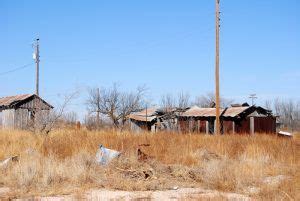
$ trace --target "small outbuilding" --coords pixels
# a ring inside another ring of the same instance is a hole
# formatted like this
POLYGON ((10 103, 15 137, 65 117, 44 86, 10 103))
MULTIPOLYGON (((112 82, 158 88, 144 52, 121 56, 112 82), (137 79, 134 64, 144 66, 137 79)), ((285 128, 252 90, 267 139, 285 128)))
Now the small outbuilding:
POLYGON ((129 115, 128 117, 130 125, 131 130, 137 132, 139 132, 143 130, 154 131, 154 133, 156 129, 157 115, 157 109, 155 108, 147 108, 149 109, 145 109, 139 112, 135 112, 129 115))
MULTIPOLYGON (((271 111, 265 109, 261 107, 245 105, 231 105, 233 106, 224 109, 220 109, 220 113, 221 133, 243 133, 247 134, 262 133, 276 133, 276 116, 273 116, 271 111)), ((201 108, 197 106, 193 106, 184 112, 178 117, 179 119, 180 131, 184 133, 190 132, 213 134, 215 130, 216 110, 215 108, 201 108)))
POLYGON ((252 105, 254 106, 245 106, 231 107, 227 108, 222 112, 221 117, 221 121, 223 128, 223 133, 247 133, 251 134, 258 133, 276 133, 276 116, 273 115, 271 111, 258 106, 252 105))
MULTIPOLYGON (((201 108, 197 106, 192 106, 192 107, 188 109, 184 112, 182 113, 178 116, 179 126, 179 130, 183 133, 188 133, 192 132, 199 133, 208 133, 212 134, 214 133, 214 129, 216 116, 215 117, 216 112, 216 108, 201 108)), ((221 112, 223 111, 222 109, 221 112)))
POLYGON ((0 104, 1 122, 2 128, 25 129, 29 126, 32 121, 33 123, 36 117, 37 119, 39 115, 48 115, 50 110, 54 107, 48 103, 44 100, 38 96, 34 94, 25 94, 23 95, 19 95, 4 97, 0 98, 0 104))
POLYGON ((129 115, 128 117, 131 129, 131 130, 135 131, 148 130, 146 131, 156 132, 160 130, 171 131, 177 131, 178 127, 177 126, 177 117, 178 115, 181 111, 175 108, 169 109, 165 109, 149 108, 143 110, 139 112, 135 112, 129 115))

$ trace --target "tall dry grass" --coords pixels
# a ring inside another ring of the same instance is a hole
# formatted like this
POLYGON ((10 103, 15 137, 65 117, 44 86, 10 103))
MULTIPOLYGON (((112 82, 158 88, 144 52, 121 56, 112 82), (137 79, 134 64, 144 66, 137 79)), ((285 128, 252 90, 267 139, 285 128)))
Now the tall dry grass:
POLYGON ((10 187, 15 195, 28 195, 57 194, 81 191, 92 188, 108 188, 128 190, 146 190, 167 189, 175 186, 184 187, 201 187, 223 191, 243 193, 257 198, 270 199, 276 198, 282 199, 296 198, 299 179, 296 169, 300 167, 297 155, 300 139, 297 134, 294 139, 279 138, 274 136, 258 134, 254 136, 238 135, 213 136, 207 135, 183 135, 171 133, 153 133, 133 134, 128 132, 106 131, 99 132, 66 130, 58 130, 45 137, 21 131, 5 131, 0 131, 0 159, 14 155, 20 155, 20 160, 16 163, 12 163, 7 167, 0 169, 0 186, 10 187), (95 155, 99 144, 122 152, 122 156, 109 165, 104 167, 95 163, 95 155), (136 151, 139 144, 151 144, 147 147, 142 147, 142 151, 151 156, 151 160, 142 163, 137 160, 136 151))

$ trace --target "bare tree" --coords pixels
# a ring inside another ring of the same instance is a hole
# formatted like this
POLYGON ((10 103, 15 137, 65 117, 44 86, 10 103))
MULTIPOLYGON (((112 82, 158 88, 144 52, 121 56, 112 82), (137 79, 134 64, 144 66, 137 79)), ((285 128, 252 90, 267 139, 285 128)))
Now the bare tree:
POLYGON ((146 90, 145 86, 141 86, 137 88, 135 92, 121 92, 117 84, 113 84, 112 88, 101 88, 97 93, 97 89, 89 90, 89 98, 87 101, 88 110, 91 112, 98 112, 108 117, 112 122, 115 127, 119 127, 119 124, 124 125, 127 116, 131 113, 140 109, 142 102, 144 93, 146 90))
POLYGON ((74 124, 72 125, 76 124, 77 120, 78 120, 78 116, 76 112, 72 111, 68 112, 65 113, 65 115, 64 113, 62 117, 65 123, 68 124, 72 124, 70 125, 74 124))
POLYGON ((180 109, 184 109, 190 106, 190 97, 189 93, 185 92, 181 91, 183 92, 178 93, 177 96, 173 96, 172 94, 168 93, 169 94, 164 94, 161 96, 160 103, 161 108, 165 111, 170 111, 177 108, 180 109))
POLYGON ((64 100, 62 104, 57 106, 55 110, 49 111, 42 110, 41 108, 37 108, 36 111, 34 119, 28 123, 28 129, 33 132, 43 134, 47 134, 51 132, 57 125, 59 121, 63 119, 63 117, 65 114, 66 109, 71 102, 71 101, 75 99, 79 93, 79 91, 76 91, 69 94, 65 95, 64 100))
MULTIPOLYGON (((100 119, 101 101, 102 101, 100 97, 100 89, 98 88, 91 88, 93 89, 89 89, 89 96, 87 102, 88 110, 91 116, 94 112, 96 114, 96 118, 93 118, 93 122, 97 128, 99 127, 100 123, 100 119)), ((89 122, 91 122, 90 120, 89 122)))
POLYGON ((177 104, 178 108, 183 109, 184 109, 190 106, 190 97, 189 93, 185 92, 184 93, 183 91, 179 93, 178 96, 177 104))
POLYGON ((264 106, 266 109, 271 110, 272 110, 272 101, 270 100, 266 100, 264 106))
MULTIPOLYGON (((198 97, 196 97, 195 101, 195 105, 199 106, 200 107, 212 107, 212 103, 215 103, 215 94, 212 92, 210 92, 205 95, 202 95, 198 97)), ((233 103, 233 101, 232 99, 228 99, 223 97, 220 97, 220 103, 221 107, 225 108, 226 107, 231 106, 229 105, 233 103)))
POLYGON ((273 107, 275 111, 275 114, 279 116, 279 121, 287 128, 292 130, 292 131, 300 129, 300 104, 299 100, 298 102, 291 100, 280 100, 278 97, 274 102, 273 107))
POLYGON ((165 94, 161 96, 161 107, 164 111, 165 112, 169 112, 176 107, 176 100, 172 94, 165 94))

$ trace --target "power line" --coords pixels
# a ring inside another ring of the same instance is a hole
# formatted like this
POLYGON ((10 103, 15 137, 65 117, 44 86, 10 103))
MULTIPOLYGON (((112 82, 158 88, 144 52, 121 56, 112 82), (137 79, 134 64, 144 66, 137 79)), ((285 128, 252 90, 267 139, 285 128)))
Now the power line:
POLYGON ((0 76, 3 75, 15 72, 29 67, 30 66, 34 64, 34 63, 35 62, 31 63, 18 67, 8 71, 2 72, 1 71, 0 76))

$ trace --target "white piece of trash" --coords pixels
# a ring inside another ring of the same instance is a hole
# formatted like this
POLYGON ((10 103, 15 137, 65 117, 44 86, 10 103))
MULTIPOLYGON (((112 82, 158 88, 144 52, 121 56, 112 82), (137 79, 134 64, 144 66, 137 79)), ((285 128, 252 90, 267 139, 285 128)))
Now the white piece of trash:
POLYGON ((278 134, 279 135, 288 137, 292 137, 293 136, 292 133, 284 131, 279 131, 278 134))
POLYGON ((119 157, 121 153, 121 152, 114 150, 106 148, 102 145, 99 145, 99 148, 96 154, 96 160, 99 164, 103 165, 107 165, 109 162, 115 158, 119 157))

